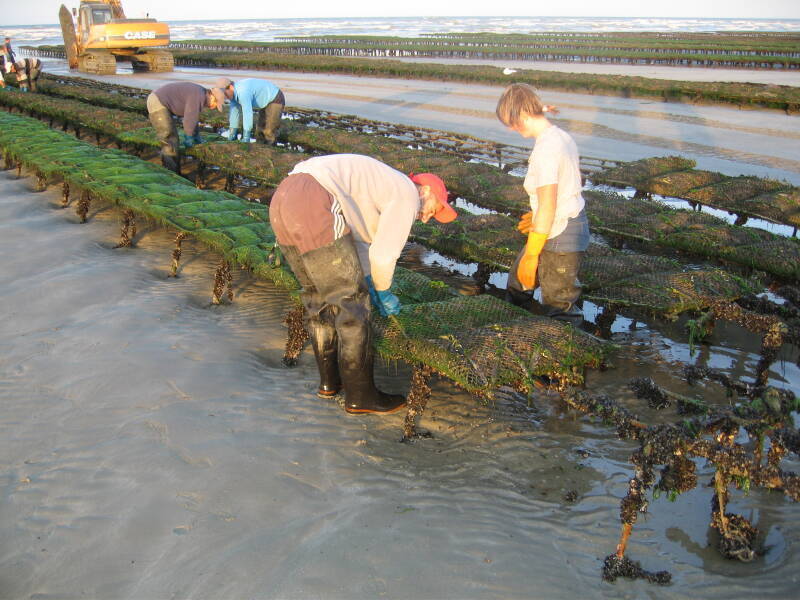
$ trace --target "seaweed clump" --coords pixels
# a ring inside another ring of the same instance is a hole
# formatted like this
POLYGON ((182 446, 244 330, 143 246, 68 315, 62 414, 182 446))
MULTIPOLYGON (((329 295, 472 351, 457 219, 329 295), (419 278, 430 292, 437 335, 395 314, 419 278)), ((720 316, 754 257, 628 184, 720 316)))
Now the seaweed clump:
POLYGON ((648 571, 642 568, 640 563, 624 556, 619 557, 615 554, 607 556, 604 560, 602 574, 603 580, 613 583, 617 578, 621 577, 631 579, 644 579, 651 583, 662 585, 667 585, 671 583, 672 575, 667 571, 660 571, 654 572, 648 571))

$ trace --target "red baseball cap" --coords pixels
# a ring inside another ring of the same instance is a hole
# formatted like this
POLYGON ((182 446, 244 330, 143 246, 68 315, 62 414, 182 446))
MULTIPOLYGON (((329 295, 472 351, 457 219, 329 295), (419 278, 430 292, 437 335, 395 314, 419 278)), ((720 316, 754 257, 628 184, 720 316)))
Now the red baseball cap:
POLYGON ((457 213, 450 205, 448 201, 448 192, 442 179, 436 175, 431 173, 424 173, 416 174, 412 173, 408 175, 414 183, 421 186, 429 186, 434 196, 439 202, 440 206, 433 218, 442 223, 449 223, 457 218, 457 213))

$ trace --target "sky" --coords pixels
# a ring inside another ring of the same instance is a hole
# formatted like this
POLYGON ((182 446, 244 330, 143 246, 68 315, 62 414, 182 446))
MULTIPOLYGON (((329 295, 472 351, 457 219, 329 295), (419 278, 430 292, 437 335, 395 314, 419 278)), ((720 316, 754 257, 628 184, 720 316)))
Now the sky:
MULTIPOLYGON (((122 0, 126 15, 130 17, 144 16, 145 12, 160 20, 243 19, 354 17, 427 16, 518 16, 625 17, 736 18, 800 19, 800 0, 670 0, 666 2, 650 2, 639 0, 564 0, 560 2, 536 2, 532 0, 506 0, 501 3, 492 3, 485 0, 406 0, 399 2, 374 2, 366 0, 304 0, 297 2, 255 2, 251 0, 168 0, 122 0)), ((57 14, 63 0, 0 0, 4 8, 0 12, 0 25, 57 24, 57 14)), ((66 4, 69 9, 78 6, 80 0, 67 0, 66 4)))

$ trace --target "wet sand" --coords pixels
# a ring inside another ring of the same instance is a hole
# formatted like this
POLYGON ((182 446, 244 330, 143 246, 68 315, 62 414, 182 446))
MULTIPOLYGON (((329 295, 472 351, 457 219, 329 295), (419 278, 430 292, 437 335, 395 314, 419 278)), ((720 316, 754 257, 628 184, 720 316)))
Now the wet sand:
MULTIPOLYGON (((411 445, 398 443, 403 416, 357 417, 346 415, 336 403, 315 398, 316 368, 308 348, 294 371, 281 366, 288 301, 283 293, 240 272, 234 273, 235 303, 211 307, 212 272, 219 259, 187 240, 179 279, 167 278, 174 235, 144 226, 134 249, 112 249, 119 236, 115 210, 94 206, 89 224, 79 226, 72 210, 60 210, 57 190, 30 193, 33 182, 0 172, 0 304, 5 308, 0 325, 0 438, 0 598, 412 598, 425 600, 480 598, 791 598, 796 591, 800 508, 776 493, 733 494, 732 510, 744 514, 760 528, 768 553, 747 566, 722 559, 710 545, 708 470, 699 464, 701 485, 674 502, 657 499, 636 525, 628 554, 649 570, 670 569, 674 584, 663 589, 638 581, 601 582, 602 558, 613 551, 619 534, 618 507, 632 472, 628 458, 634 446, 616 439, 612 429, 563 409, 553 397, 539 394, 531 402, 505 392, 489 407, 438 379, 420 427, 435 436, 411 445)), ((566 124, 589 131, 575 135, 584 154, 638 158, 691 145, 706 167, 731 172, 784 173, 798 184, 800 169, 762 165, 772 160, 797 161, 798 118, 772 113, 574 95, 557 96, 566 124)), ((290 104, 459 131, 517 144, 521 140, 499 129, 492 113, 497 87, 247 71, 246 76, 269 76, 285 89, 290 104)), ((658 419, 633 400, 626 381, 646 374, 673 391, 728 401, 715 387, 688 388, 677 376, 682 363, 708 365, 735 377, 750 377, 758 360, 758 339, 737 327, 720 323, 709 345, 691 357, 683 324, 649 324, 620 317, 613 330, 620 350, 609 372, 590 372, 587 389, 621 398, 646 419, 658 419)), ((220 71, 184 69, 156 76, 122 74, 104 79, 147 88, 174 79, 210 83, 220 71)), ((800 393, 796 353, 787 351, 771 371, 772 384, 800 393)), ((406 365, 384 365, 377 374, 383 387, 404 393, 409 378, 406 365)), ((784 468, 798 471, 798 461, 788 461, 784 468)))
MULTIPOLYGON (((315 396, 316 368, 308 348, 294 371, 280 366, 288 299, 271 285, 234 273, 236 302, 214 308, 209 301, 215 257, 187 240, 179 279, 167 278, 173 234, 141 226, 135 249, 116 249, 119 216, 110 207, 94 206, 87 225, 79 225, 73 211, 60 209, 57 189, 32 194, 33 181, 0 172, 0 300, 5 316, 0 322, 0 540, 0 598, 332 598, 499 599, 792 597, 796 591, 800 508, 776 493, 735 494, 731 509, 745 513, 763 532, 768 554, 749 565, 725 561, 708 544, 708 488, 701 486, 673 503, 660 498, 636 527, 628 553, 647 568, 672 570, 675 582, 665 589, 638 582, 602 583, 601 558, 613 551, 619 531, 618 504, 626 489, 632 445, 618 440, 609 428, 561 409, 553 397, 537 394, 530 405, 515 395, 501 392, 494 406, 486 406, 444 381, 434 380, 432 401, 420 424, 435 436, 411 445, 398 443, 403 416, 356 417, 315 396)), ((680 393, 707 393, 725 402, 720 390, 688 389, 675 376, 681 360, 716 367, 736 377, 753 372, 758 342, 739 328, 722 325, 697 357, 690 358, 684 332, 678 325, 657 331, 622 318, 615 328, 620 351, 610 372, 589 374, 588 389, 631 401, 627 378, 645 373, 680 393)), ((377 373, 384 388, 404 392, 409 373, 404 365, 387 365, 377 373)), ((771 375, 774 384, 800 392, 797 366, 777 362, 771 375)), ((700 468, 701 482, 711 474, 700 468)))
POLYGON ((431 62, 439 64, 488 65, 495 66, 502 69, 506 68, 608 75, 619 75, 683 81, 752 83, 774 85, 800 86, 800 70, 727 68, 723 67, 694 67, 659 65, 637 65, 569 62, 484 59, 410 58, 396 58, 392 59, 407 62, 431 62))

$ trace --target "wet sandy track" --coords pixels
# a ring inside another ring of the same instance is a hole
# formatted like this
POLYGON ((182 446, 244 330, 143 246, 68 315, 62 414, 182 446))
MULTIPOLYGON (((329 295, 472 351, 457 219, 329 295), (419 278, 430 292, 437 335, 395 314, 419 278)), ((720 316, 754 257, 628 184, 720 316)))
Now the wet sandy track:
MULTIPOLYGON (((777 495, 754 491, 733 503, 763 529, 771 551, 762 559, 745 567, 722 560, 708 545, 708 490, 700 486, 672 505, 663 499, 653 502, 652 515, 636 526, 630 553, 648 568, 669 568, 675 575, 672 587, 656 588, 640 582, 601 583, 601 558, 612 551, 618 532, 618 504, 631 471, 626 459, 633 448, 605 428, 560 408, 551 396, 535 396, 531 406, 512 394, 500 394, 494 406, 485 406, 440 379, 421 425, 435 436, 412 445, 398 443, 402 417, 353 417, 313 395, 317 373, 308 349, 294 371, 279 366, 285 329, 279 324, 289 301, 271 286, 235 273, 235 304, 210 307, 211 276, 218 259, 185 242, 180 278, 166 278, 174 235, 142 226, 136 249, 112 250, 118 236, 117 212, 94 206, 90 223, 80 226, 72 211, 59 210, 57 189, 31 194, 32 179, 19 181, 7 172, 0 174, 0 303, 5 309, 0 325, 0 589, 6 597, 201 598, 238 597, 267 598, 572 598, 576 597, 727 598, 733 596, 788 597, 796 587, 800 508, 777 495)), ((687 392, 675 376, 677 361, 692 360, 744 375, 756 361, 756 342, 735 328, 720 329, 715 344, 691 360, 682 332, 621 324, 615 338, 623 347, 612 371, 590 374, 588 388, 631 399, 624 382, 645 372, 676 391, 687 392)), ((402 392, 409 376, 404 365, 389 365, 380 372, 381 383, 402 392)), ((774 366, 772 383, 798 391, 798 369, 788 364, 774 366)))

